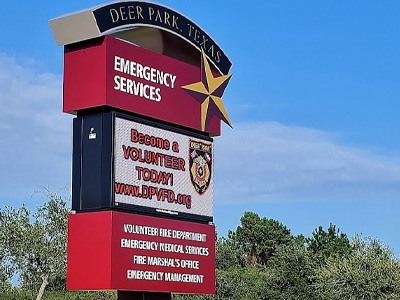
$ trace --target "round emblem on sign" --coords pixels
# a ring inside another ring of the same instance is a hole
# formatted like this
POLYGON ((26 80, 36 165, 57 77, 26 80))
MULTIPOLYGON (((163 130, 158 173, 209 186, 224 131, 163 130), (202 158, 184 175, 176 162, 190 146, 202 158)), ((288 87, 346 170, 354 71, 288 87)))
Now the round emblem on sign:
POLYGON ((204 193, 207 189, 210 183, 211 175, 211 166, 212 160, 211 145, 196 141, 191 140, 190 143, 189 153, 190 175, 192 183, 195 189, 200 195, 204 193))
POLYGON ((208 182, 210 177, 210 173, 208 165, 206 161, 202 156, 198 156, 194 161, 191 170, 193 178, 197 185, 201 188, 207 185, 208 182))

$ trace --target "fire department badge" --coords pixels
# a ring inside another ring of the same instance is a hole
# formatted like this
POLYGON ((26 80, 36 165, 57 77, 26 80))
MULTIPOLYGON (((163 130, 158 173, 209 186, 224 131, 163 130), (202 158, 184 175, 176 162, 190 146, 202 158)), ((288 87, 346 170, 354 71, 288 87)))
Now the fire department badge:
POLYGON ((210 184, 212 167, 212 144, 208 144, 200 141, 190 140, 189 143, 189 164, 191 181, 197 193, 201 195, 206 192, 210 184))

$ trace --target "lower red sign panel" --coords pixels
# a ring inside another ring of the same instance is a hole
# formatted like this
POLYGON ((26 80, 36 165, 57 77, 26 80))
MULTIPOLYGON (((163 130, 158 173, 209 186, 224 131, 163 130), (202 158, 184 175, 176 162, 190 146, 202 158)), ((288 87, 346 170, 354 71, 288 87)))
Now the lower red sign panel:
POLYGON ((215 294, 215 227, 211 225, 165 219, 111 211, 73 214, 69 216, 68 225, 68 247, 67 290, 121 290, 178 293, 215 294))

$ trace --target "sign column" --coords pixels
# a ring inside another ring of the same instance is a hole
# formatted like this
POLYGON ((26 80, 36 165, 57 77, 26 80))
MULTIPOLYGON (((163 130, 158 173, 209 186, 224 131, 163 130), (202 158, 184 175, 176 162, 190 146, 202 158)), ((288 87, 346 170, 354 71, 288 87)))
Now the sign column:
POLYGON ((214 40, 196 24, 178 12, 154 3, 139 1, 124 1, 101 5, 49 21, 57 43, 64 46, 64 72, 63 111, 78 116, 74 119, 73 148, 72 208, 76 213, 69 216, 68 231, 67 290, 118 290, 118 300, 153 299, 159 300, 171 299, 171 293, 215 294, 215 228, 213 224, 213 191, 214 163, 213 138, 221 134, 221 121, 232 126, 222 99, 222 95, 230 79, 231 62, 214 40))

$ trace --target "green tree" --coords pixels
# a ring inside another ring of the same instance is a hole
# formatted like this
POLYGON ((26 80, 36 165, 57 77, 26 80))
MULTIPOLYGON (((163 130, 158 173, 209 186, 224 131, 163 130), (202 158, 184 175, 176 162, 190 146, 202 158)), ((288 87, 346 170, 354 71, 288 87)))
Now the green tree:
POLYGON ((11 274, 9 266, 9 262, 7 262, 7 257, 6 250, 4 246, 4 241, 2 241, 0 236, 0 293, 6 290, 8 290, 10 286, 10 282, 11 274))
POLYGON ((318 272, 316 286, 322 299, 337 300, 356 300, 360 299, 369 300, 379 300, 400 299, 400 263, 394 256, 390 249, 384 246, 378 241, 374 239, 362 239, 357 236, 352 243, 354 250, 342 257, 336 256, 331 256, 327 259, 326 264, 318 272))
POLYGON ((243 265, 243 255, 240 251, 238 246, 235 240, 228 238, 222 237, 217 240, 216 245, 216 268, 220 270, 228 270, 231 268, 236 268, 243 265))
POLYGON ((309 251, 313 253, 315 258, 322 264, 324 263, 325 259, 333 255, 341 256, 350 253, 352 249, 350 242, 346 234, 341 232, 335 225, 331 224, 330 225, 327 231, 323 230, 322 226, 320 226, 312 232, 312 237, 306 239, 307 246, 309 251))
POLYGON ((291 243, 281 246, 270 260, 267 265, 268 268, 273 275, 270 282, 272 297, 268 299, 278 300, 309 300, 316 299, 313 285, 316 269, 316 263, 312 253, 308 251, 305 246, 305 241, 303 236, 297 236, 291 243))
POLYGON ((7 207, 0 211, 0 239, 4 249, 3 253, 5 260, 11 264, 18 272, 20 276, 20 283, 22 287, 30 289, 36 289, 40 285, 36 299, 41 300, 46 286, 51 285, 58 281, 65 281, 66 255, 66 246, 67 218, 69 210, 66 206, 66 202, 59 196, 49 192, 45 192, 48 200, 44 205, 38 208, 37 212, 32 215, 28 208, 24 206, 18 209, 7 207))
POLYGON ((241 225, 237 227, 236 232, 229 232, 229 237, 235 240, 240 250, 243 254, 248 264, 253 265, 257 263, 262 264, 266 264, 269 259, 274 255, 279 246, 289 243, 292 238, 290 230, 279 222, 273 219, 261 218, 256 213, 250 212, 245 212, 241 219, 241 225))
POLYGON ((250 265, 245 267, 232 268, 228 271, 222 270, 217 270, 217 293, 215 299, 221 300, 230 299, 252 300, 257 299, 271 299, 272 294, 270 293, 271 289, 269 284, 273 275, 264 265, 250 265))
POLYGON ((271 294, 269 294, 270 290, 268 284, 271 280, 272 273, 271 275, 266 267, 261 265, 251 266, 231 268, 229 271, 225 270, 217 270, 216 295, 175 295, 173 299, 180 300, 225 300, 229 299, 234 300, 238 299, 243 300, 268 299, 273 299, 271 294))

